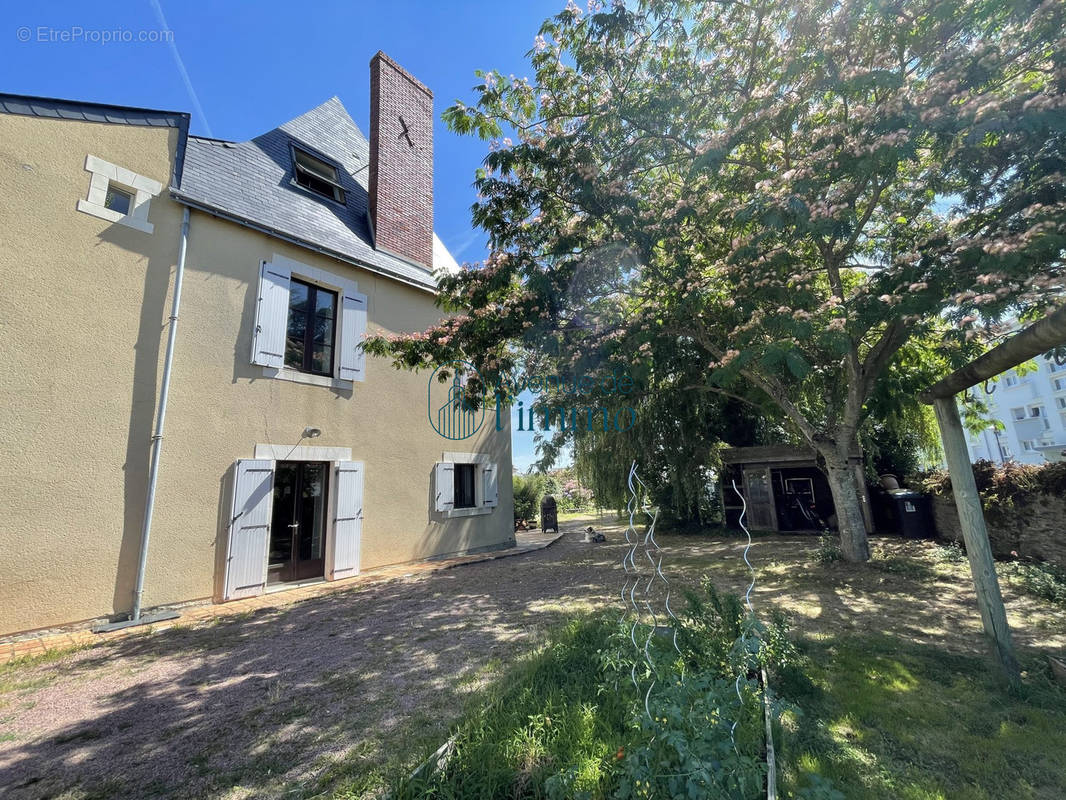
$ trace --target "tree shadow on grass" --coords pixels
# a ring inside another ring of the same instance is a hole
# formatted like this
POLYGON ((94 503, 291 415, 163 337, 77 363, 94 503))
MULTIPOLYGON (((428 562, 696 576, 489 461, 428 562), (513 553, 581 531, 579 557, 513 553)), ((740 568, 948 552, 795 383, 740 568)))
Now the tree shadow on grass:
POLYGON ((796 704, 801 714, 786 714, 777 733, 783 769, 780 784, 787 794, 811 783, 808 771, 830 779, 846 797, 880 798, 921 797, 975 798, 1026 797, 1054 798, 1066 796, 1066 775, 1061 768, 1061 752, 1066 743, 1066 692, 1050 683, 1031 654, 1024 657, 1032 671, 1023 691, 1011 693, 990 668, 989 659, 946 651, 937 645, 908 642, 887 635, 841 636, 802 642, 803 662, 782 672, 774 680, 775 692, 796 704))
MULTIPOLYGON (((402 768, 443 742, 467 699, 488 677, 489 665, 505 663, 536 644, 539 632, 576 612, 615 605, 623 582, 619 562, 625 550, 619 527, 611 527, 607 545, 584 545, 571 535, 545 551, 433 573, 420 578, 356 587, 277 609, 266 609, 204 625, 121 639, 27 670, 26 688, 0 693, 0 795, 15 797, 217 797, 238 785, 254 797, 302 797, 341 781, 354 792, 381 785, 381 770, 402 768)), ((797 630, 838 648, 815 652, 835 665, 847 643, 869 641, 869 634, 883 631, 885 659, 903 652, 902 667, 926 684, 924 675, 991 675, 977 611, 965 571, 930 580, 867 565, 815 564, 816 539, 771 536, 755 541, 750 556, 759 573, 752 602, 761 614, 776 606, 792 615, 797 630)), ((664 571, 676 589, 710 575, 720 589, 742 594, 749 581, 741 540, 663 536, 664 571)), ((867 677, 854 691, 890 708, 912 695, 892 687, 904 684, 898 667, 883 668, 881 677, 867 677)), ((936 704, 933 692, 924 704, 905 705, 917 720, 936 704)), ((914 760, 925 758, 900 735, 893 746, 914 760)), ((830 676, 866 674, 847 661, 830 676)), ((916 558, 907 548, 887 549, 891 557, 916 558)), ((962 685, 958 704, 990 695, 967 695, 962 685)), ((940 730, 925 721, 914 730, 940 730)), ((832 707, 817 717, 835 719, 832 707)), ((864 736, 878 737, 876 724, 864 736)))
POLYGON ((531 646, 536 631, 564 617, 570 604, 604 597, 604 582, 589 578, 614 559, 558 565, 547 552, 434 573, 417 580, 395 581, 322 596, 277 609, 265 609, 197 627, 178 627, 103 644, 41 668, 66 673, 36 694, 13 698, 37 703, 14 714, 14 739, 0 745, 0 794, 19 799, 57 796, 210 797, 238 785, 255 797, 298 796, 340 776, 352 781, 442 742, 487 664, 509 658, 531 646), (517 590, 524 575, 528 591, 517 590))

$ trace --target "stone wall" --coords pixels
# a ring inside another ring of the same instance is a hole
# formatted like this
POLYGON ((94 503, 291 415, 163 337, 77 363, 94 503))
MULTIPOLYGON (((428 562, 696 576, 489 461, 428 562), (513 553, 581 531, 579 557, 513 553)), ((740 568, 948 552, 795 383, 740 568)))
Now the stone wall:
MULTIPOLYGON (((1066 570, 1066 497, 1041 493, 1016 503, 1009 511, 986 512, 986 522, 993 554, 997 558, 1009 559, 1015 553, 1022 558, 1049 562, 1066 570)), ((953 496, 949 493, 932 496, 932 503, 938 539, 945 541, 963 541, 953 496)))

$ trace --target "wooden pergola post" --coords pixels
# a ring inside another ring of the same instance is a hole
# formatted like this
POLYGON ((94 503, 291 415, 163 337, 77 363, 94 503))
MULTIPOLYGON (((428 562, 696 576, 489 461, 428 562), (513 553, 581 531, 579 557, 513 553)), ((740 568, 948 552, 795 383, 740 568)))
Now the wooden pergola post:
POLYGON ((1020 683, 1020 674, 996 572, 980 498, 972 471, 966 439, 954 397, 935 398, 933 405, 940 430, 952 487, 984 629, 993 644, 995 653, 1010 684, 1020 683))
POLYGON ((933 405, 941 434, 955 500, 985 632, 993 643, 996 655, 1010 683, 1014 686, 1021 681, 993 559, 981 502, 973 475, 968 449, 955 398, 958 393, 992 378, 1038 355, 1052 350, 1066 343, 1066 306, 1065 304, 960 369, 940 380, 919 396, 922 401, 933 405))

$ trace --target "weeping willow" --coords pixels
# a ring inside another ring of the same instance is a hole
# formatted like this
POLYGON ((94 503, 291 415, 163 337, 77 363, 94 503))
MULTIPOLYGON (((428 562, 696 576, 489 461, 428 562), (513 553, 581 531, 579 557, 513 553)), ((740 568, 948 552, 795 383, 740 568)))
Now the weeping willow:
POLYGON ((652 492, 652 500, 668 521, 678 525, 703 525, 717 520, 720 512, 715 492, 715 476, 719 461, 718 453, 726 442, 738 446, 760 443, 767 428, 766 419, 737 401, 698 391, 662 391, 629 401, 636 412, 636 423, 625 432, 595 429, 575 432, 573 442, 574 464, 580 479, 591 489, 602 507, 622 509, 626 502, 625 477, 633 460, 639 464, 642 478, 652 492))

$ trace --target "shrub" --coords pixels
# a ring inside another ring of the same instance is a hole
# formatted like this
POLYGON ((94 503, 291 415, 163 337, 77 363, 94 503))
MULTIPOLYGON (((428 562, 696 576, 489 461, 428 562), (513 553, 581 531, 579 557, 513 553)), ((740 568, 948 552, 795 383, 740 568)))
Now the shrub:
MULTIPOLYGON (((1001 520, 1012 514, 1019 505, 1034 501, 1042 495, 1066 496, 1066 461, 1041 465, 1030 465, 1009 461, 999 466, 988 460, 979 460, 973 464, 973 473, 983 506, 990 519, 1001 520)), ((951 490, 950 474, 945 470, 939 469, 917 474, 914 479, 923 490, 939 495, 949 494, 951 490)))
POLYGON ((966 559, 966 552, 959 542, 954 541, 946 545, 936 545, 934 551, 934 560, 940 563, 957 564, 964 562, 966 559))
POLYGON ((819 539, 819 547, 816 553, 815 558, 818 563, 826 564, 841 560, 843 556, 842 552, 839 546, 838 538, 827 532, 823 532, 819 539))
POLYGON ((514 502, 514 518, 516 523, 520 520, 533 521, 539 519, 539 504, 544 492, 544 481, 542 475, 532 474, 530 475, 514 475, 513 480, 514 502))
POLYGON ((1066 572, 1049 564, 1031 563, 1015 561, 1006 563, 1002 570, 1005 576, 1011 583, 1019 586, 1027 593, 1066 607, 1066 572))

